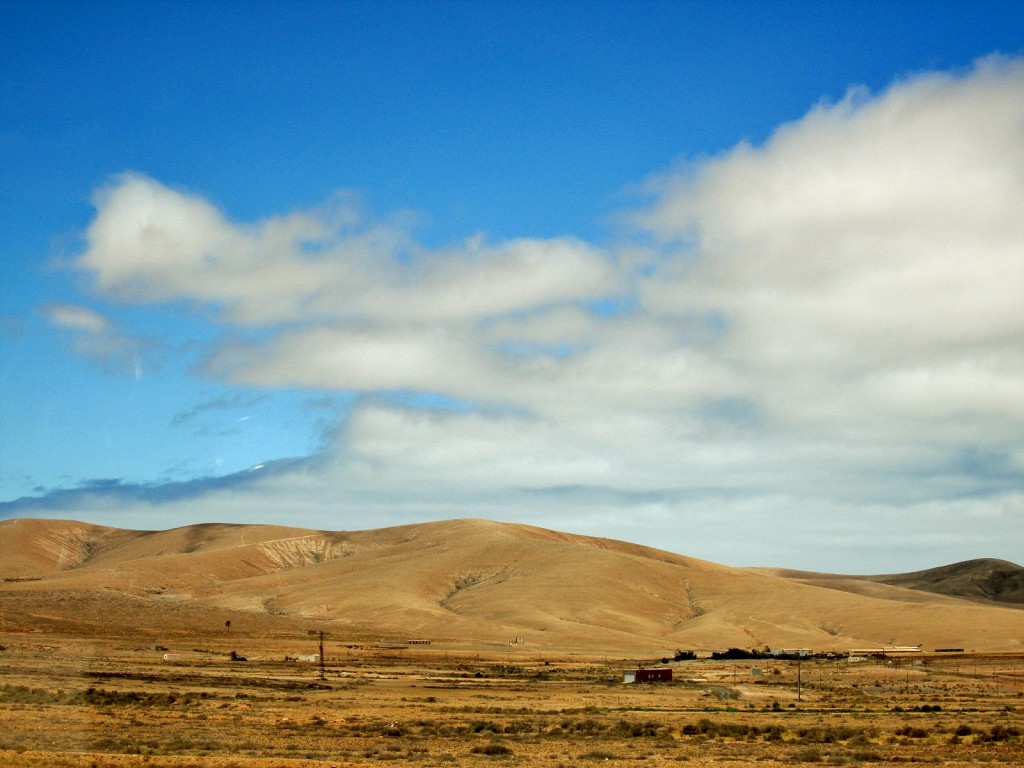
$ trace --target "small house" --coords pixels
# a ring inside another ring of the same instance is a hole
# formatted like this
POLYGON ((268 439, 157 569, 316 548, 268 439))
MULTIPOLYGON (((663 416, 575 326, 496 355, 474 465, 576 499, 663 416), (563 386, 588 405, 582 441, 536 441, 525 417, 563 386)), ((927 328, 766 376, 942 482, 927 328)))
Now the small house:
POLYGON ((642 668, 635 671, 634 676, 635 683, 654 682, 672 682, 672 668, 662 668, 644 669, 642 668))

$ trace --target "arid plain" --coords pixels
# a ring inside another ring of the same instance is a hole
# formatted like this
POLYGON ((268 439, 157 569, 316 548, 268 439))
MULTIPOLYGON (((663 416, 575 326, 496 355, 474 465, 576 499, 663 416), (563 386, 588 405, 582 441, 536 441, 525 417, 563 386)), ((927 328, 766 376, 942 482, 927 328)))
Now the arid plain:
POLYGON ((0 765, 311 766, 629 765, 679 762, 693 765, 1024 764, 1024 620, 1018 566, 989 562, 913 575, 869 578, 730 568, 640 546, 521 526, 468 520, 348 533, 256 526, 205 525, 157 532, 124 531, 65 521, 15 520, 0 523, 0 765), (808 649, 832 657, 671 661, 680 649, 702 656, 729 649, 808 649), (623 684, 623 674, 642 665, 672 668, 672 683, 623 684), (887 655, 848 654, 888 646, 887 655), (893 652, 892 646, 920 646, 921 651, 893 652))

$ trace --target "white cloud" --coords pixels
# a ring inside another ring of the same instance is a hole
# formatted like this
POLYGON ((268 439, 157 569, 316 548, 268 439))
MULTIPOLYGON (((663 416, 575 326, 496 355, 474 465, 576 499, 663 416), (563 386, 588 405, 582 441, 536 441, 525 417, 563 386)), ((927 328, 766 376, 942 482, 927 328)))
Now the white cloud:
POLYGON ((139 174, 124 174, 95 196, 98 214, 86 233, 88 246, 76 266, 93 274, 98 290, 125 301, 141 303, 182 299, 221 308, 228 321, 253 326, 313 319, 364 319, 420 322, 485 317, 545 305, 600 296, 612 289, 613 270, 603 253, 574 239, 517 239, 488 246, 481 236, 436 253, 417 245, 399 223, 367 222, 345 197, 322 209, 271 218, 249 225, 233 224, 207 200, 171 189, 139 174))
POLYGON ((122 374, 141 375, 141 365, 140 358, 144 351, 153 346, 151 341, 125 333, 112 322, 100 314, 86 307, 57 302, 53 302, 40 309, 41 314, 55 327, 71 337, 70 345, 76 354, 97 361, 109 371, 122 374))
POLYGON ((91 334, 99 334, 109 332, 111 325, 108 320, 92 310, 81 306, 58 303, 52 303, 42 308, 42 312, 47 319, 56 326, 64 329, 91 334))
POLYGON ((657 179, 655 204, 638 219, 663 239, 686 239, 684 266, 661 271, 641 286, 646 308, 658 314, 716 313, 728 328, 717 351, 750 381, 749 393, 787 422, 802 422, 817 430, 865 430, 873 412, 881 418, 870 429, 888 432, 895 418, 905 428, 942 431, 941 417, 969 413, 981 428, 974 437, 1009 417, 1018 436, 1023 413, 1012 393, 1023 385, 1020 344, 1024 334, 1024 315, 1019 308, 1024 282, 1024 130, 1024 64, 994 57, 963 76, 929 74, 898 83, 876 98, 856 88, 839 104, 821 104, 801 120, 781 128, 762 148, 743 146, 682 172, 657 179))
MULTIPOLYGON (((758 146, 741 145, 717 157, 694 161, 651 182, 652 203, 634 219, 642 239, 654 235, 654 249, 612 249, 565 238, 488 243, 482 236, 441 249, 424 249, 400 223, 369 221, 347 201, 250 224, 233 223, 210 203, 137 175, 122 176, 96 199, 98 209, 80 265, 105 295, 137 303, 183 300, 208 306, 228 329, 202 369, 211 377, 245 385, 367 392, 319 460, 217 492, 226 509, 289 508, 313 516, 326 509, 361 510, 393 522, 461 514, 516 519, 610 535, 642 530, 648 542, 716 559, 688 544, 688 535, 662 540, 658 527, 689 524, 692 535, 725 542, 738 520, 766 537, 774 525, 796 526, 867 552, 881 523, 912 541, 920 519, 949 540, 968 514, 987 521, 976 530, 978 547, 1002 545, 998 525, 1017 519, 1024 435, 1024 132, 1024 62, 993 58, 960 75, 927 74, 905 79, 877 96, 855 88, 839 104, 820 104, 758 146), (381 391, 435 394, 475 406, 461 409, 397 407, 371 395, 381 391)), ((64 310, 53 321, 96 333, 102 318, 64 310)))
POLYGON ((108 295, 135 304, 183 299, 223 308, 228 320, 251 325, 299 319, 326 284, 340 291, 358 291, 363 278, 361 261, 387 257, 397 246, 392 232, 364 228, 334 247, 333 259, 323 253, 339 230, 358 222, 357 213, 341 201, 318 216, 314 213, 296 213, 245 226, 235 225, 210 203, 200 197, 179 192, 143 176, 125 173, 93 197, 99 212, 86 233, 88 247, 76 265, 92 274, 98 289, 108 295))
POLYGON ((474 382, 490 366, 485 353, 477 347, 463 328, 419 325, 326 325, 286 332, 268 342, 227 344, 205 366, 214 375, 249 385, 266 386, 297 386, 315 389, 376 390, 411 390, 443 393, 456 396, 475 396, 481 392, 474 382))

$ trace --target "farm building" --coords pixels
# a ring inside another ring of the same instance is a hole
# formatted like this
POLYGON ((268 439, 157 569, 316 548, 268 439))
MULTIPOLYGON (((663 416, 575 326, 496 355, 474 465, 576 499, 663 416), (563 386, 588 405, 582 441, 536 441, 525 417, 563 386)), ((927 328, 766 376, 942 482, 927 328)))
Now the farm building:
POLYGON ((641 668, 624 674, 624 683, 663 682, 672 682, 672 670, 669 668, 645 669, 641 668))
POLYGON ((920 645, 916 646, 897 646, 893 645, 871 648, 852 649, 848 652, 850 656, 885 656, 891 654, 922 653, 922 648, 920 645))

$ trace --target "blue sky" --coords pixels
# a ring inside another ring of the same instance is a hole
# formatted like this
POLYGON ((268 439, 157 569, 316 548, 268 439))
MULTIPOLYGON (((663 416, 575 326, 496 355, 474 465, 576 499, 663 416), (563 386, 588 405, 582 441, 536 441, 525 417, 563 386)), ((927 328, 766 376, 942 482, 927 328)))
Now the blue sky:
POLYGON ((1024 561, 1024 311, 1024 8, 1018 3, 500 3, 12 3, 0 12, 0 517, 51 516, 150 530, 207 521, 284 523, 326 529, 359 529, 453 517, 485 517, 631 540, 725 563, 884 573, 984 556, 1024 561))

